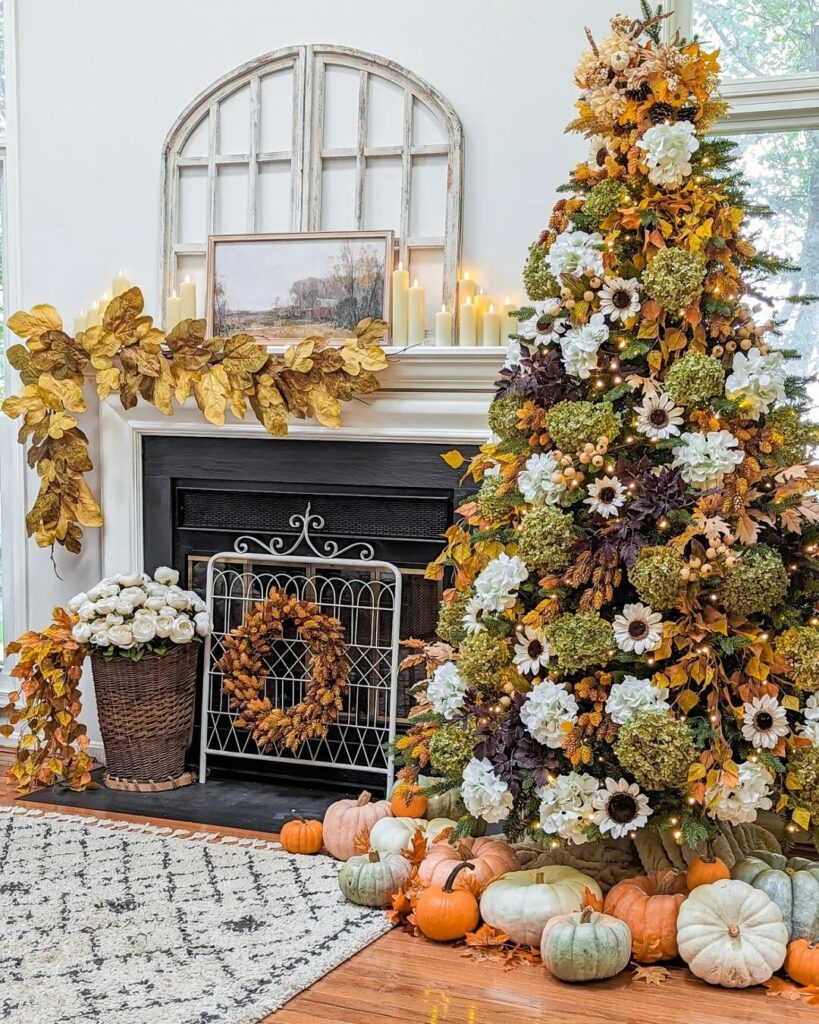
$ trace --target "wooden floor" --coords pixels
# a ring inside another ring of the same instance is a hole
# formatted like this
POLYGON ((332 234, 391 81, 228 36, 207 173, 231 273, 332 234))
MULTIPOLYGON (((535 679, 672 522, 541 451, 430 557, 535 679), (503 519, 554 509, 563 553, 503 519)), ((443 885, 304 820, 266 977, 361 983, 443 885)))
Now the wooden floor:
MULTIPOLYGON (((543 968, 523 965, 508 972, 492 961, 477 962, 464 956, 459 948, 441 946, 394 931, 347 961, 268 1018, 261 1024, 529 1024, 533 1022, 555 1024, 739 1024, 752 1021, 762 1024, 819 1024, 819 1009, 767 996, 763 990, 727 991, 703 984, 681 969, 674 969, 672 979, 660 986, 632 982, 630 970, 610 981, 576 987, 553 980, 543 968)), ((209 826, 116 814, 102 815, 98 816, 184 827, 194 831, 213 831, 209 826)), ((12 788, 0 780, 0 805, 15 801, 12 788)), ((259 836, 258 834, 223 828, 223 834, 259 836)), ((0 750, 0 774, 9 756, 0 750)))

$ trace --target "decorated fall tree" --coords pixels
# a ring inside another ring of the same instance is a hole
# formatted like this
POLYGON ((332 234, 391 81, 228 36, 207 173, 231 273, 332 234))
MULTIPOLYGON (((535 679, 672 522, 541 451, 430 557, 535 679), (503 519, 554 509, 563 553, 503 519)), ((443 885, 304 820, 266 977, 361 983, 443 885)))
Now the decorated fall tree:
POLYGON ((569 128, 588 139, 588 157, 576 166, 526 263, 525 282, 531 305, 523 310, 488 418, 494 437, 470 463, 469 472, 480 488, 447 533, 445 549, 428 574, 455 582, 445 595, 437 631, 444 642, 426 648, 431 677, 420 687, 413 726, 397 745, 403 780, 432 776, 438 789, 459 787, 470 817, 502 822, 510 837, 529 832, 559 844, 630 835, 644 828, 671 829, 679 842, 697 845, 721 825, 747 823, 769 809, 819 839, 819 620, 816 616, 819 469, 809 463, 818 432, 808 418, 807 380, 787 368, 796 354, 777 345, 782 324, 771 318, 765 279, 789 268, 748 226, 769 212, 747 202, 729 141, 709 134, 725 107, 717 94, 718 55, 678 39, 663 43, 661 18, 646 10, 641 21, 615 16, 608 37, 590 43, 577 68, 578 116, 569 128))

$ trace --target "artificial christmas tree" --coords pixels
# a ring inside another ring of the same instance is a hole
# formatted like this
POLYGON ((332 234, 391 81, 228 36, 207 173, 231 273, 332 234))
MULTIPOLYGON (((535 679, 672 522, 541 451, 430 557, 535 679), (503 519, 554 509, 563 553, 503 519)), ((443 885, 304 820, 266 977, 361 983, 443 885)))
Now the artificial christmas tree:
POLYGON ((403 781, 431 775, 437 790, 459 787, 469 813, 460 827, 469 832, 476 817, 502 824, 510 838, 531 834, 557 846, 669 828, 678 842, 696 846, 724 824, 748 823, 769 808, 819 838, 819 637, 817 567, 819 469, 808 463, 818 432, 808 420, 807 382, 786 369, 794 353, 777 349, 778 323, 764 316, 765 278, 789 267, 748 235, 749 220, 767 213, 746 203, 729 141, 707 134, 725 108, 716 93, 718 58, 695 43, 661 41, 662 17, 645 9, 642 21, 614 17, 608 38, 590 44, 577 69, 579 115, 570 128, 589 139, 589 158, 576 166, 544 232, 530 250, 524 278, 532 306, 520 311, 519 339, 513 342, 488 419, 494 436, 468 468, 480 489, 447 534, 445 551, 428 571, 433 578, 452 573, 438 625, 443 643, 426 647, 430 678, 420 689, 412 728, 396 743, 403 781))

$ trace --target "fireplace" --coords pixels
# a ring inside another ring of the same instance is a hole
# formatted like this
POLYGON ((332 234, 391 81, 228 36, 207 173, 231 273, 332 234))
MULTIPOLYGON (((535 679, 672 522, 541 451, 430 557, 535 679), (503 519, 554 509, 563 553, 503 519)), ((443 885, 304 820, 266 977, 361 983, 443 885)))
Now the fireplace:
MULTIPOLYGON (((433 638, 442 584, 424 578, 424 567, 440 550, 442 533, 453 521, 455 510, 470 491, 458 483, 458 476, 440 459, 441 445, 425 443, 371 443, 362 441, 253 439, 162 435, 142 439, 143 542, 146 570, 164 564, 179 566, 185 576, 183 584, 204 594, 207 560, 216 552, 265 549, 299 555, 334 553, 358 558, 366 545, 366 557, 394 563, 402 574, 401 636, 433 638)), ((405 719, 413 701, 410 689, 418 679, 417 670, 405 670, 399 675, 398 720, 405 719)), ((250 773, 305 779, 305 765, 254 763, 250 773)), ((231 756, 228 752, 208 761, 221 771, 248 774, 247 762, 231 756)), ((322 781, 348 785, 353 780, 340 769, 328 779, 326 770, 321 771, 322 781)), ((355 782, 378 784, 358 773, 355 782)))

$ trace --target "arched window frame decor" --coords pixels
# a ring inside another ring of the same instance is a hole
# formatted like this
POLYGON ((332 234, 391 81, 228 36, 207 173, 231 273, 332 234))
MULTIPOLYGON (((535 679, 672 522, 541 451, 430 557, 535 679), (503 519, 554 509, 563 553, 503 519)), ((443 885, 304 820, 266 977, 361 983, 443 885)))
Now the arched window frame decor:
POLYGON ((454 108, 432 85, 387 58, 342 46, 318 44, 286 47, 261 56, 231 71, 206 89, 181 113, 165 140, 162 159, 161 236, 161 294, 164 300, 178 284, 179 257, 206 257, 207 237, 200 244, 179 242, 179 170, 197 166, 207 168, 207 235, 215 234, 218 167, 237 163, 248 167, 247 233, 257 232, 256 187, 260 165, 290 163, 290 231, 321 231, 323 169, 334 160, 355 160, 354 221, 344 229, 359 230, 364 227, 367 160, 388 157, 401 158, 400 222, 397 233, 397 258, 410 268, 414 251, 437 250, 441 255, 443 300, 449 309, 455 309, 457 269, 460 262, 462 231, 463 129, 454 108), (358 122, 355 146, 329 148, 324 145, 325 87, 327 68, 344 67, 358 70, 358 122), (446 158, 445 228, 442 235, 411 236, 414 159, 437 156, 446 158), (260 149, 261 80, 269 75, 288 69, 293 73, 291 150, 266 152, 260 149), (371 78, 386 79, 404 92, 400 145, 369 146, 367 136, 369 83, 371 78), (248 151, 240 154, 219 154, 220 109, 227 99, 249 85, 248 151), (413 140, 415 103, 423 104, 439 124, 444 141, 438 144, 418 144, 413 140), (184 148, 193 133, 207 119, 208 132, 207 156, 183 156, 184 148))

